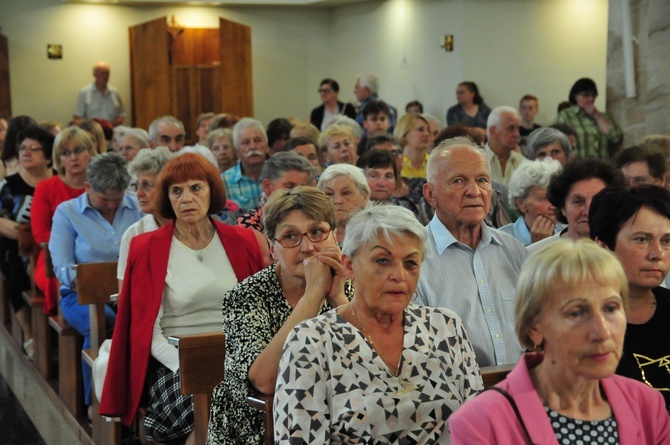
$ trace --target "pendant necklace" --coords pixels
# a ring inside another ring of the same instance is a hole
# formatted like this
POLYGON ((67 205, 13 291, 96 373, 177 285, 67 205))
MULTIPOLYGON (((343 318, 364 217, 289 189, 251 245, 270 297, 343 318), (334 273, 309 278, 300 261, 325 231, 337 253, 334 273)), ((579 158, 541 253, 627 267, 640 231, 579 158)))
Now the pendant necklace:
MULTIPOLYGON (((392 376, 398 379, 399 383, 403 386, 403 389, 396 392, 395 395, 402 395, 419 389, 419 386, 413 384, 399 377, 399 374, 402 361, 402 353, 401 353, 394 373, 389 365, 389 371, 392 376)), ((348 304, 350 311, 363 333, 372 348, 388 367, 388 363, 380 352, 376 347, 374 342, 371 336, 365 327, 361 322, 354 311, 352 303, 348 304)))

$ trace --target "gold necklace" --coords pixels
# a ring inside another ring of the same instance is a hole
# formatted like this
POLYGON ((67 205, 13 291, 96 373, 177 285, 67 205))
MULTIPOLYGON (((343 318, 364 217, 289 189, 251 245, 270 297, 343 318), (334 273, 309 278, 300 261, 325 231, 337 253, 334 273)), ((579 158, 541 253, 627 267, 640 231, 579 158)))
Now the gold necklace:
MULTIPOLYGON (((386 364, 390 363, 383 357, 383 356, 379 350, 377 349, 371 336, 365 327, 361 322, 354 311, 352 303, 350 301, 349 306, 350 310, 357 323, 360 327, 363 332, 365 337, 375 351, 386 364)), ((390 369, 391 374, 396 377, 399 375, 399 370, 401 365, 402 359, 402 354, 401 352, 398 362, 396 366, 395 373, 390 369)))

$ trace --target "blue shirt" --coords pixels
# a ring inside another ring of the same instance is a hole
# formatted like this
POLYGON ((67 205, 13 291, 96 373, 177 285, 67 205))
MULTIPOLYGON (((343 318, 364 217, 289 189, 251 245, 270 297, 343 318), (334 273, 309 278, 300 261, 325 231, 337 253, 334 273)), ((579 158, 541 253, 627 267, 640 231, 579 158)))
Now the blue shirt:
MULTIPOLYGON (((499 228, 499 230, 505 233, 512 235, 526 246, 532 244, 530 231, 525 222, 523 215, 522 215, 513 223, 511 223, 499 228)), ((568 225, 558 222, 555 224, 554 235, 561 232, 568 225)))
POLYGON ((84 193, 78 197, 62 203, 58 206, 54 215, 49 247, 52 257, 55 275, 65 288, 71 288, 73 281, 76 277, 76 270, 71 269, 73 265, 79 263, 118 261, 121 239, 125 231, 142 217, 138 204, 126 195, 115 214, 112 225, 95 209, 89 203, 88 194, 84 193))
POLYGON ((258 207, 262 191, 262 179, 257 182, 244 175, 241 170, 241 164, 239 161, 237 164, 221 174, 224 183, 227 198, 238 204, 243 210, 248 211, 258 207))
POLYGON ((479 367, 517 363, 524 349, 518 341, 515 331, 515 287, 520 270, 527 254, 523 245, 511 236, 481 224, 481 240, 475 250, 457 240, 435 215, 426 228, 429 247, 421 268, 421 273, 415 296, 416 303, 434 307, 445 307, 454 311, 462 318, 475 352, 479 367))

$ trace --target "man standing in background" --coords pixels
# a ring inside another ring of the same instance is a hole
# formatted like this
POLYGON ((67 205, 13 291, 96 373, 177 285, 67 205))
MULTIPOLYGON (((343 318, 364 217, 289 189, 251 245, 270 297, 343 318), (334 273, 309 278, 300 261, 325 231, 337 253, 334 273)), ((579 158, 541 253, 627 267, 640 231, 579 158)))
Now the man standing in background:
POLYGON ((93 75, 95 79, 93 83, 82 88, 79 93, 76 106, 74 113, 74 121, 97 118, 105 120, 109 122, 114 126, 121 125, 124 121, 126 113, 119 94, 115 88, 108 84, 110 73, 110 67, 105 61, 98 61, 93 68, 93 75))

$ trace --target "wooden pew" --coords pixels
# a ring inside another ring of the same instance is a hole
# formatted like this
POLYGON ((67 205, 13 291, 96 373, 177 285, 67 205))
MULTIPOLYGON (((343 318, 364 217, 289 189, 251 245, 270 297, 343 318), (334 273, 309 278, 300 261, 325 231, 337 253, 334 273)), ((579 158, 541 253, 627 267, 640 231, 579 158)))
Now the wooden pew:
MULTIPOLYGON (((105 305, 116 300, 118 288, 117 273, 117 262, 99 262, 97 263, 84 263, 73 266, 77 274, 77 289, 78 301, 80 305, 88 305, 90 313, 90 338, 91 344, 90 348, 81 351, 82 357, 87 364, 92 367, 98 355, 101 344, 106 338, 105 313, 105 305)), ((121 443, 122 437, 121 424, 98 415, 99 403, 93 386, 91 395, 92 409, 94 413, 92 420, 92 438, 97 445, 116 445, 121 443)))
MULTIPOLYGON (((81 355, 83 339, 81 335, 65 321, 58 306, 58 314, 49 317, 49 325, 56 333, 58 340, 58 393, 65 406, 75 418, 80 419, 83 414, 83 393, 81 359, 81 355)), ((46 272, 47 277, 55 278, 51 256, 47 243, 42 243, 41 246, 45 254, 46 272)))
POLYGON ((29 273, 31 285, 29 289, 23 292, 23 298, 26 303, 31 309, 31 321, 33 333, 33 360, 39 372, 48 380, 52 375, 51 339, 48 318, 44 311, 45 298, 42 292, 35 286, 34 273, 36 261, 41 249, 34 240, 30 224, 20 224, 18 227, 18 238, 19 254, 23 257, 29 257, 30 261, 29 273))
POLYGON ((265 418, 266 440, 265 444, 270 445, 274 444, 274 429, 273 406, 274 395, 265 395, 261 394, 256 396, 249 396, 247 399, 248 404, 264 412, 265 418))
POLYGON ((480 368, 484 385, 485 388, 493 386, 505 379, 508 373, 513 369, 515 365, 511 364, 512 365, 507 365, 489 366, 480 368))
POLYGON ((206 441, 209 418, 209 411, 213 390, 223 379, 224 374, 225 340, 222 332, 175 336, 167 338, 169 343, 179 348, 181 394, 186 395, 194 394, 195 435, 195 445, 204 445, 206 441))
MULTIPOLYGON (((274 397, 271 395, 260 395, 258 396, 249 396, 246 401, 252 406, 260 410, 264 411, 265 415, 266 431, 266 444, 271 445, 274 443, 273 420, 273 401, 274 397)), ((515 365, 502 365, 498 366, 493 366, 483 367, 480 369, 482 376, 484 387, 488 387, 493 386, 505 379, 508 373, 512 370, 515 365)))

